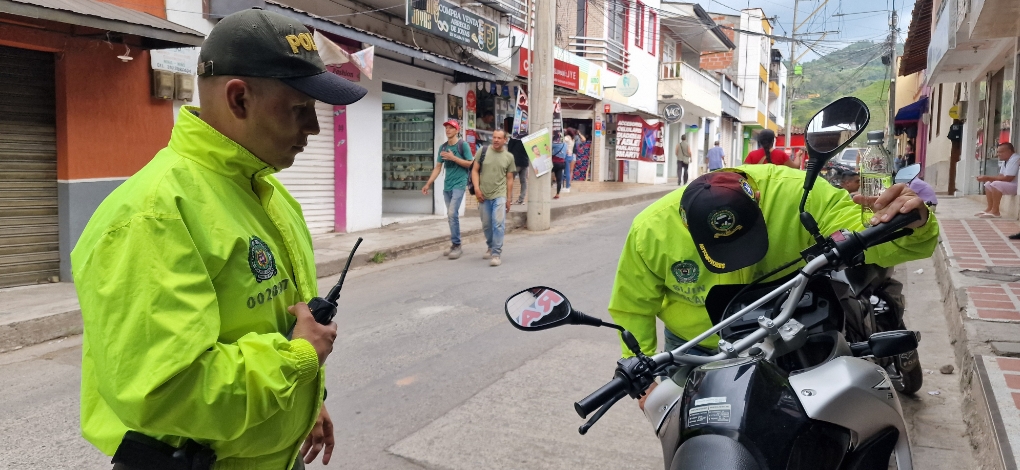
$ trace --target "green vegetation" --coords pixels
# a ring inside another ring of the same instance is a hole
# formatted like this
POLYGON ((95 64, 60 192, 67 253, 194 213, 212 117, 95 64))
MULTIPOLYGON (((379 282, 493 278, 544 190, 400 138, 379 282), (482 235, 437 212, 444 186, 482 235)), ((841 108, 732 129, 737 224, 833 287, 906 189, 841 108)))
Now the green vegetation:
POLYGON ((379 264, 383 263, 386 259, 388 255, 384 252, 378 252, 373 255, 373 257, 369 260, 374 263, 379 264))
POLYGON ((889 84, 889 67, 882 64, 882 56, 887 50, 885 43, 875 43, 868 41, 861 41, 803 64, 803 76, 793 78, 792 122, 794 129, 800 130, 815 113, 829 103, 843 96, 855 96, 867 104, 871 112, 871 120, 867 130, 883 129, 887 121, 889 84))

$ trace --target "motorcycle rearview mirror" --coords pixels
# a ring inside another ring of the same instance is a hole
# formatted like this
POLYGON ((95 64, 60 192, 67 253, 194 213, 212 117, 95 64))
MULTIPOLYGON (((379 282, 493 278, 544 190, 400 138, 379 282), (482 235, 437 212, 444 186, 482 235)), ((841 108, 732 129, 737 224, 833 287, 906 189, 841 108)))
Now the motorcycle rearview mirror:
POLYGON ((901 169, 895 174, 894 179, 894 183, 908 183, 914 179, 919 175, 921 168, 920 164, 913 164, 905 167, 901 169))
POLYGON ((512 325, 521 330, 528 331, 537 331, 568 324, 575 325, 584 325, 613 328, 620 331, 622 339, 630 351, 636 355, 641 355, 640 345, 632 333, 620 326, 583 313, 572 308, 569 302, 563 294, 552 288, 541 286, 536 286, 519 292, 509 297, 505 305, 505 312, 512 325))
POLYGON ((507 317, 514 326, 525 331, 537 331, 568 324, 582 324, 602 327, 604 323, 600 320, 573 309, 565 296, 557 290, 542 286, 536 286, 521 291, 509 297, 506 302, 505 309, 507 317))
POLYGON ((881 332, 872 334, 867 342, 855 343, 851 345, 851 350, 856 357, 867 356, 873 356, 879 358, 892 357, 915 350, 918 346, 920 338, 920 333, 908 330, 893 331, 881 332))
POLYGON ((817 113, 810 119, 805 127, 805 142, 809 158, 806 167, 803 196, 799 208, 802 223, 817 241, 822 241, 816 223, 811 215, 805 212, 805 208, 807 197, 823 167, 831 158, 845 148, 864 131, 870 119, 869 109, 863 101, 854 97, 845 97, 832 102, 817 113))

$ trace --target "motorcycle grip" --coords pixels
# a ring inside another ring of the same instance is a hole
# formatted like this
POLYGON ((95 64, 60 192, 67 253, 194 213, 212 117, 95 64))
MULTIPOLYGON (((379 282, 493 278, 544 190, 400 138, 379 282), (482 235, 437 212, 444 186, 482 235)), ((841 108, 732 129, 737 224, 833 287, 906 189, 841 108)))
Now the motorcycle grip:
POLYGON ((587 418, 587 415, 596 410, 613 399, 622 392, 626 392, 628 387, 628 381, 616 375, 612 380, 588 396, 577 402, 574 405, 575 410, 581 418, 587 418))
POLYGON ((865 249, 869 248, 882 243, 888 240, 890 236, 914 222, 920 220, 920 216, 919 211, 915 210, 910 212, 897 214, 890 221, 879 224, 856 233, 856 235, 865 249))

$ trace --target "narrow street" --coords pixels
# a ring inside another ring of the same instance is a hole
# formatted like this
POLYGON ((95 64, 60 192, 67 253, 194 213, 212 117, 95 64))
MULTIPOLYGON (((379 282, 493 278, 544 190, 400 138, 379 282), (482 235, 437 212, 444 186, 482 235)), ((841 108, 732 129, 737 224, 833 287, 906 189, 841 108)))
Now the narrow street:
MULTIPOLYGON (((634 205, 567 219, 549 232, 535 235, 521 230, 507 236, 502 267, 492 269, 481 258, 483 243, 469 243, 461 260, 447 261, 437 253, 390 261, 351 272, 341 295, 340 336, 327 363, 330 412, 337 428, 337 447, 329 468, 352 469, 579 469, 662 468, 661 448, 635 402, 625 398, 583 437, 576 430, 584 422, 574 413, 573 403, 610 380, 620 348, 612 330, 581 327, 568 327, 528 334, 510 327, 503 313, 503 300, 515 291, 538 284, 559 288, 578 310, 604 317, 619 252, 630 222, 644 205, 634 205)), ((0 355, 0 468, 109 469, 108 460, 79 437, 78 408, 80 336, 0 355)), ((905 265, 897 272, 908 294, 907 325, 922 332, 921 361, 928 373, 919 396, 902 398, 914 442, 915 469, 966 469, 971 458, 962 420, 956 375, 940 375, 939 366, 954 363, 930 259, 905 265)), ((321 279, 320 289, 328 288, 335 279, 321 279)))

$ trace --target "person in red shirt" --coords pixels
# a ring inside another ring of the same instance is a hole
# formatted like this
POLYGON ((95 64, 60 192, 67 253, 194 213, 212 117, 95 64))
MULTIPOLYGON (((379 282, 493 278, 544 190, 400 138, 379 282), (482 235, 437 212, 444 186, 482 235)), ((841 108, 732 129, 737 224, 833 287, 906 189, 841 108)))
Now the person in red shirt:
POLYGON ((799 162, 795 161, 788 156, 784 151, 773 148, 775 140, 775 133, 771 130, 765 129, 758 135, 759 149, 749 152, 744 162, 746 164, 760 164, 769 163, 779 165, 784 165, 792 168, 799 169, 799 162))

